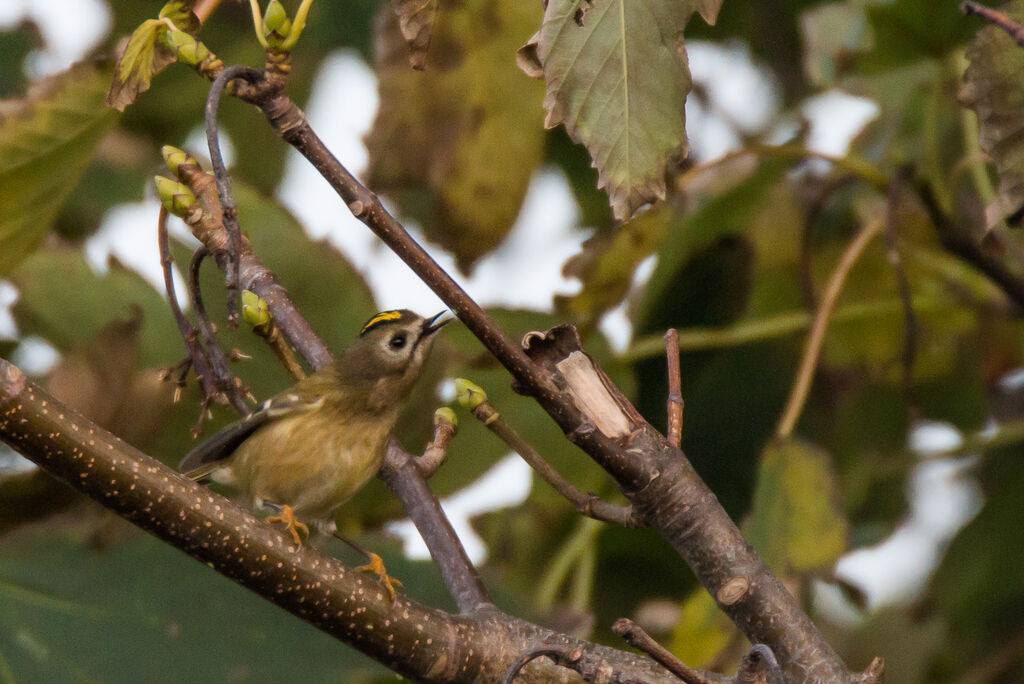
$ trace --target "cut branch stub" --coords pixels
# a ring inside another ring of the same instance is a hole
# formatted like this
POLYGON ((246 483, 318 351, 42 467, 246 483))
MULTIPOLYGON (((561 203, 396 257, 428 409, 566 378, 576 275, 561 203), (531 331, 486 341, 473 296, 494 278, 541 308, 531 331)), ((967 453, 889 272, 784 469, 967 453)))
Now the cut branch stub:
POLYGON ((645 423, 644 419, 597 365, 582 349, 577 331, 573 325, 561 325, 544 332, 531 332, 524 335, 523 346, 527 354, 536 362, 548 369, 552 374, 558 387, 569 395, 573 403, 587 422, 591 423, 605 436, 620 442, 628 439, 631 434, 645 423))

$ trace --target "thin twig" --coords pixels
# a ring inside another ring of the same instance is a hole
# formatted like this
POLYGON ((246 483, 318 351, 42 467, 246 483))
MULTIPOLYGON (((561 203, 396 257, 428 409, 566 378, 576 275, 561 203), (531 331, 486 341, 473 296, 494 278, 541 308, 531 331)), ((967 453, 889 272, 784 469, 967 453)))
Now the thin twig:
POLYGON ((651 637, 638 625, 627 618, 621 618, 612 625, 612 630, 631 645, 647 654, 666 669, 687 684, 710 684, 710 680, 699 671, 689 667, 651 637))
POLYGON ((249 67, 237 65, 225 69, 214 79, 207 98, 205 112, 205 126, 211 164, 218 192, 224 227, 227 233, 227 249, 228 255, 225 266, 225 280, 227 292, 227 312, 229 325, 232 329, 237 328, 240 296, 239 277, 241 253, 241 236, 238 220, 238 212, 231 189, 229 176, 224 164, 219 145, 218 120, 218 110, 221 97, 229 82, 237 78, 241 78, 251 81, 259 80, 261 73, 249 67))
POLYGON ((199 270, 208 250, 201 244, 193 254, 189 264, 188 275, 188 285, 199 329, 203 339, 205 353, 215 374, 215 383, 222 390, 236 410, 243 416, 250 414, 250 408, 245 399, 246 395, 253 400, 252 396, 239 379, 231 373, 226 356, 217 341, 215 331, 204 306, 199 278, 199 270))
POLYGON ((677 329, 671 328, 664 334, 667 363, 668 388, 667 403, 667 423, 666 436, 671 444, 676 447, 680 446, 682 433, 684 404, 681 389, 681 376, 679 354, 679 338, 677 329))
POLYGON ((414 457, 392 440, 388 446, 384 463, 378 475, 399 499, 424 541, 451 596, 462 614, 479 614, 496 609, 450 522, 416 464, 414 457))
POLYGON ((808 337, 801 362, 785 409, 776 431, 777 438, 786 438, 791 434, 801 413, 807 398, 824 339, 830 316, 848 274, 869 243, 881 230, 884 225, 882 220, 875 219, 867 223, 842 254, 840 261, 832 275, 823 294, 808 337))
POLYGON ((601 499, 595 494, 582 491, 567 481, 502 418, 489 402, 483 401, 471 410, 472 414, 527 462, 530 467, 562 496, 572 503, 579 513, 597 520, 616 523, 631 528, 643 527, 644 523, 634 515, 632 507, 615 505, 601 499))
POLYGON ((1003 13, 980 4, 971 0, 964 0, 959 7, 960 11, 967 15, 977 15, 1005 31, 1019 46, 1024 47, 1024 26, 1003 13))
POLYGON ((902 357, 904 386, 910 388, 917 344, 918 328, 912 304, 910 285, 897 243, 897 229, 899 202, 904 185, 911 178, 912 168, 905 165, 894 174, 891 181, 887 199, 885 238, 888 259, 893 268, 897 284, 897 291, 904 308, 904 344, 902 357))
POLYGON ((186 318, 179 304, 174 286, 171 267, 173 260, 170 253, 167 226, 168 211, 162 206, 158 218, 158 243, 162 271, 165 288, 172 313, 186 348, 187 360, 181 364, 182 372, 178 380, 179 391, 175 395, 175 401, 180 395, 180 388, 184 386, 184 381, 190 366, 194 369, 201 396, 199 418, 192 431, 194 435, 198 434, 211 402, 215 400, 224 402, 224 394, 218 387, 206 351, 198 339, 199 333, 186 318))
POLYGON ((456 424, 446 416, 435 413, 434 428, 432 440, 426 447, 422 456, 416 459, 416 464, 424 478, 430 478, 447 458, 447 449, 457 430, 456 424))

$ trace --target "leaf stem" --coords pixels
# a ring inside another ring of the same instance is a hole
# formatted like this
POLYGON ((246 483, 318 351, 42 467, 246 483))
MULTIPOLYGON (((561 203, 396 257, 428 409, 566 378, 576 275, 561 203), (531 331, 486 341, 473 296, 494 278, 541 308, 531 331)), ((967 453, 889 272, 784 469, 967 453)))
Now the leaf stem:
POLYGON ((805 404, 819 357, 829 319, 847 276, 854 265, 874 237, 880 233, 885 224, 883 219, 875 219, 868 222, 843 253, 838 264, 829 281, 824 292, 805 346, 804 354, 788 401, 775 434, 778 439, 784 439, 791 434, 805 404))

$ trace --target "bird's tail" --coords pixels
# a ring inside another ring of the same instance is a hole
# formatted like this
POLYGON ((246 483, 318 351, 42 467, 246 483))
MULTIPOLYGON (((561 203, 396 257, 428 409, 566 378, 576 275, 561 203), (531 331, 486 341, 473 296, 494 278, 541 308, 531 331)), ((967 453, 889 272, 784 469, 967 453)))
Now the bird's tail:
POLYGON ((213 472, 224 466, 223 461, 213 461, 215 462, 206 463, 188 471, 182 474, 195 481, 200 482, 207 480, 213 472))

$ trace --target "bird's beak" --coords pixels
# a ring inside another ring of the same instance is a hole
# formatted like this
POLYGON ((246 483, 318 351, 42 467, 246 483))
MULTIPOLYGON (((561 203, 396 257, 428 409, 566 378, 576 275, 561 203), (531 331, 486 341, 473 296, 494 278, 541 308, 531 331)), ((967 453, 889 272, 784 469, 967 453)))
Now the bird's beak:
POLYGON ((454 319, 453 317, 441 319, 448 311, 444 310, 427 319, 424 320, 423 327, 423 337, 429 336, 454 319))

